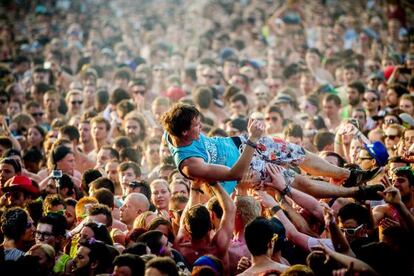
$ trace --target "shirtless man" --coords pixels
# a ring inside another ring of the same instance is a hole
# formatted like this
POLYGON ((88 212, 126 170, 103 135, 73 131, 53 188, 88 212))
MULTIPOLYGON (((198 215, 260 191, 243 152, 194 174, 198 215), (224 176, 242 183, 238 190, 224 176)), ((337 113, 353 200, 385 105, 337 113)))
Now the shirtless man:
POLYGON ((281 273, 289 267, 285 265, 274 261, 271 258, 271 257, 276 240, 278 236, 272 229, 271 222, 263 217, 258 217, 255 219, 246 226, 245 233, 245 238, 248 248, 252 255, 252 266, 245 271, 238 275, 261 275, 271 271, 274 272, 281 273))
POLYGON ((384 199, 387 203, 382 205, 376 206, 373 210, 374 224, 380 226, 380 230, 390 224, 398 224, 411 230, 414 231, 414 173, 412 167, 402 167, 395 170, 397 171, 392 175, 392 187, 387 188, 383 193, 384 199))
POLYGON ((190 192, 190 199, 183 214, 174 247, 181 253, 189 264, 193 264, 199 257, 207 254, 211 254, 222 260, 225 268, 228 268, 228 256, 227 252, 231 240, 234 227, 236 209, 235 205, 228 194, 223 187, 215 182, 212 182, 210 186, 214 192, 223 211, 223 214, 218 228, 214 234, 212 232, 212 224, 208 210, 204 205, 196 204, 200 195, 200 185, 201 181, 196 181, 192 183, 192 188, 190 192), (190 242, 185 237, 185 232, 188 232, 190 236, 190 242))

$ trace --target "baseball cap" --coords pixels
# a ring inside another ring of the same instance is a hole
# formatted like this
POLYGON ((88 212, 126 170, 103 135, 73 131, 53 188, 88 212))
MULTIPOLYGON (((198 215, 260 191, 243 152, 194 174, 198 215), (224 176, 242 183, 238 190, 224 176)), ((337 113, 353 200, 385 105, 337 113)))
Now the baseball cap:
POLYGON ((275 104, 288 103, 292 103, 293 101, 292 97, 286 94, 281 94, 277 96, 273 103, 275 104))
POLYGON ((233 128, 237 129, 238 131, 243 132, 247 131, 247 121, 245 119, 241 118, 236 118, 229 121, 229 125, 233 128))
POLYGON ((414 127, 414 118, 410 115, 407 113, 401 113, 399 116, 399 117, 402 121, 404 126, 410 127, 414 127))
POLYGON ((375 80, 380 80, 384 81, 385 79, 384 74, 381 72, 375 72, 371 74, 370 74, 368 78, 370 80, 377 79, 375 80))
POLYGON ((2 189, 3 192, 6 192, 18 190, 22 190, 29 193, 34 195, 38 195, 40 192, 38 188, 33 183, 30 178, 21 175, 17 175, 8 180, 5 185, 2 189))
POLYGON ((380 142, 379 141, 375 141, 374 143, 364 145, 366 150, 368 151, 369 155, 373 157, 376 161, 379 166, 384 166, 387 164, 389 155, 388 154, 386 147, 380 142))
POLYGON ((211 257, 207 256, 201 256, 194 262, 193 267, 198 266, 207 266, 211 268, 216 272, 218 273, 221 269, 218 267, 216 263, 211 257))

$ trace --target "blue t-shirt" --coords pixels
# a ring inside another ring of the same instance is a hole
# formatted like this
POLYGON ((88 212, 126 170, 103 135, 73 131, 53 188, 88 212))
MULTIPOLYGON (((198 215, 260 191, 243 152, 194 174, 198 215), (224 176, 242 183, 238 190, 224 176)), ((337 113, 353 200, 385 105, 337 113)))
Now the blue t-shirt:
MULTIPOLYGON (((168 144, 169 149, 174 159, 176 165, 180 170, 180 164, 186 159, 191 157, 202 158, 206 163, 226 166, 230 168, 236 163, 240 155, 239 150, 230 137, 207 137, 201 133, 198 140, 194 140, 190 145, 181 147, 174 147, 169 140, 168 134, 165 132, 165 138, 168 144)), ((237 181, 224 181, 222 184, 225 190, 229 193, 233 192, 234 189, 237 184, 237 181)))

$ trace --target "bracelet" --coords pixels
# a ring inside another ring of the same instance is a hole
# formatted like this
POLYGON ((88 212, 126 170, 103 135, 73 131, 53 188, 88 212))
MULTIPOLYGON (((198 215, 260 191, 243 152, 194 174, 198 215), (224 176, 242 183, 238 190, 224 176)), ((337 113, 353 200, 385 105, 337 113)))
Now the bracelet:
POLYGON ((280 206, 281 205, 277 205, 273 206, 270 210, 270 213, 273 215, 275 215, 278 211, 282 209, 280 206))
POLYGON ((281 196, 284 197, 286 195, 290 194, 291 190, 289 185, 286 185, 286 186, 281 193, 281 196))
POLYGON ((252 142, 249 138, 248 141, 247 139, 245 143, 248 147, 249 146, 255 149, 257 148, 257 143, 252 142))
POLYGON ((203 190, 200 188, 191 188, 192 191, 198 192, 202 194, 204 194, 203 190))

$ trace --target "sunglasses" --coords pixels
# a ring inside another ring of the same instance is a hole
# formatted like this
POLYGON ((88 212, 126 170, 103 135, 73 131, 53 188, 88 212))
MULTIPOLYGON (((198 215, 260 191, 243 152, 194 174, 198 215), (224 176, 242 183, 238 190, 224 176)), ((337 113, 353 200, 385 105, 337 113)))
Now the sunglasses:
POLYGON ((6 99, 0 99, 0 103, 4 104, 8 102, 8 100, 6 99))
POLYGON ((169 215, 170 219, 172 219, 176 216, 174 215, 178 216, 176 217, 180 216, 180 218, 183 212, 183 210, 169 210, 169 215))
POLYGON ((400 137, 398 135, 385 135, 385 138, 387 138, 391 140, 396 140, 394 139, 398 138, 400 137))
POLYGON ((49 238, 54 235, 52 234, 54 233, 49 232, 45 232, 37 231, 35 233, 35 237, 38 238, 48 239, 49 238))
POLYGON ((21 192, 19 191, 10 191, 12 192, 8 192, 4 195, 7 197, 10 197, 16 200, 20 198, 21 194, 21 192))
POLYGON ((371 160, 374 158, 370 157, 358 157, 358 160, 362 161, 365 160, 371 160))
POLYGON ((31 113, 31 116, 34 117, 41 117, 45 114, 42 112, 34 112, 36 113, 31 113))
POLYGON ((384 123, 385 125, 398 124, 398 121, 393 119, 388 119, 390 120, 385 120, 384 123))
POLYGON ((138 95, 136 94, 144 95, 145 94, 145 90, 136 90, 132 91, 134 93, 132 94, 138 95))
POLYGON ((66 210, 64 209, 57 211, 50 211, 46 214, 48 215, 55 216, 59 215, 63 215, 64 217, 66 210))
POLYGON ((350 236, 354 236, 358 230, 360 230, 363 226, 363 224, 359 225, 358 227, 354 228, 340 228, 341 231, 346 234, 350 236))
POLYGON ((266 121, 270 121, 277 122, 278 121, 278 117, 266 117, 265 119, 266 121))
POLYGON ((378 100, 375 98, 363 98, 363 101, 366 102, 375 102, 378 100))
POLYGON ((71 101, 72 106, 73 105, 77 105, 75 104, 80 105, 84 102, 82 101, 71 101))

